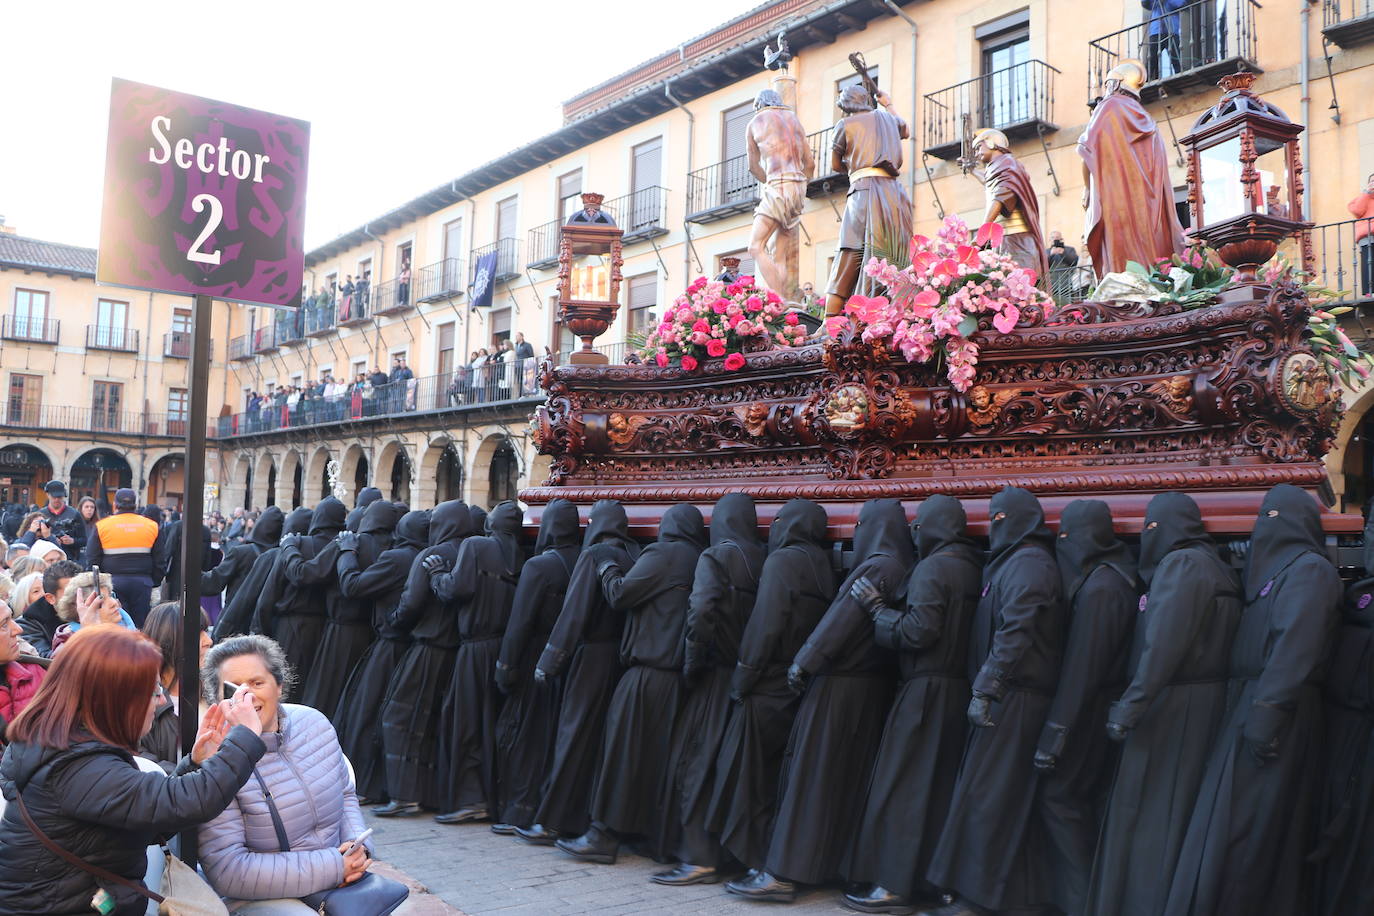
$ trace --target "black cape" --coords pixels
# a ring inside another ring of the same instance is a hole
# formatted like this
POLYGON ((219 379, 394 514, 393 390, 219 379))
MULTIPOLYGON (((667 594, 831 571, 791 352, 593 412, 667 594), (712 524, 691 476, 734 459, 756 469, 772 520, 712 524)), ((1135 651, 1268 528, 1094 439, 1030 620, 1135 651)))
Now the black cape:
POLYGON ((331 495, 315 506, 308 535, 287 543, 281 549, 273 575, 284 578, 289 596, 278 612, 276 637, 297 675, 297 684, 303 696, 311 696, 315 660, 319 656, 324 667, 335 670, 341 662, 328 656, 318 655, 327 619, 337 617, 340 599, 334 567, 338 551, 333 539, 343 530, 347 512, 342 502, 331 495))
POLYGON ((497 664, 509 671, 514 685, 502 708, 497 725, 497 773, 500 810, 492 813, 503 823, 524 827, 532 826, 542 793, 542 785, 552 757, 562 697, 561 678, 535 682, 533 671, 560 611, 580 549, 579 515, 574 504, 557 498, 545 505, 533 557, 522 566, 497 664))
POLYGON ((708 829, 718 834, 725 849, 750 868, 762 868, 767 854, 785 748, 800 699, 788 686, 785 672, 834 598, 836 587, 826 540, 828 520, 824 508, 809 500, 793 499, 781 508, 769 528, 770 551, 762 571, 756 602, 740 641, 739 660, 732 675, 731 696, 735 703, 721 743, 707 815, 708 829))
POLYGON ((627 516, 622 506, 614 500, 599 500, 592 508, 584 538, 584 547, 573 570, 562 607, 536 668, 547 679, 561 677, 563 693, 554 752, 535 822, 562 834, 581 835, 589 827, 590 795, 599 764, 607 707, 621 672, 619 645, 624 628, 625 615, 606 600, 597 571, 600 562, 612 561, 622 568, 630 568, 639 550, 629 533, 627 516))
POLYGON ((851 585, 862 575, 878 588, 887 604, 904 602, 905 586, 913 565, 913 548, 902 504, 896 499, 873 499, 863 505, 854 532, 854 568, 793 662, 815 676, 802 698, 789 738, 779 788, 777 813, 766 862, 768 873, 796 881, 816 884, 853 871, 852 850, 864 809, 864 798, 890 702, 895 672, 895 655, 877 644, 867 609, 849 594, 851 585))
POLYGON ((1253 531, 1245 575, 1246 604, 1237 628, 1230 656, 1227 713, 1202 782, 1169 893, 1168 912, 1196 916, 1252 916, 1300 913, 1311 900, 1304 859, 1315 845, 1312 824, 1313 793, 1320 777, 1320 756, 1314 751, 1324 739, 1321 688, 1330 641, 1338 625, 1342 588, 1337 571, 1324 554, 1320 514, 1315 498, 1296 486, 1281 483, 1267 493, 1253 531), (1266 748, 1272 759, 1260 760, 1258 750, 1266 748))
POLYGON ((1226 703, 1226 680, 1231 641, 1242 607, 1239 581, 1206 533, 1196 502, 1182 493, 1163 493, 1151 499, 1141 540, 1140 573, 1148 592, 1140 601, 1131 653, 1129 682, 1120 699, 1109 708, 1108 721, 1130 731, 1122 747, 1090 881, 1086 913, 1152 916, 1163 913, 1186 827, 1226 703))
POLYGON ((367 602, 372 614, 371 626, 377 636, 359 661, 342 692, 333 717, 342 750, 353 764, 358 796, 378 800, 386 795, 379 715, 389 685, 410 643, 409 636, 389 626, 388 621, 400 600, 402 587, 419 552, 428 545, 429 511, 406 512, 396 524, 392 546, 363 568, 359 551, 341 551, 335 565, 344 599, 367 602))
POLYGON ((971 630, 970 663, 979 666, 971 687, 974 695, 990 699, 993 726, 972 730, 949 812, 927 876, 932 884, 955 892, 960 899, 991 909, 1032 908, 1048 904, 1051 892, 1046 844, 1039 807, 1038 777, 1030 764, 1057 681, 1067 626, 1059 570, 1050 549, 1054 538, 1045 526, 1043 512, 1035 496, 1022 488, 1006 487, 990 500, 990 558, 971 630))
MULTIPOLYGON (((249 574, 257 559, 266 551, 277 547, 283 530, 284 516, 279 508, 272 506, 264 510, 255 525, 248 540, 228 548, 219 564, 201 575, 201 587, 203 595, 216 595, 224 591, 226 610, 233 602, 241 585, 249 574)), ((165 593, 180 596, 179 583, 169 579, 169 586, 165 593)), ((179 570, 180 557, 169 548, 168 553, 172 566, 179 570)), ((179 571, 175 578, 179 580, 179 571)))
POLYGON ((608 708, 600 769, 592 793, 591 812, 594 821, 621 834, 647 837, 650 851, 658 858, 666 856, 667 821, 674 820, 660 805, 667 776, 672 734, 683 693, 683 632, 694 571, 707 539, 701 512, 691 504, 677 504, 668 509, 660 520, 658 540, 645 549, 628 570, 614 563, 598 563, 607 602, 627 614, 619 657, 627 670, 618 683, 608 708))
POLYGON ((908 900, 929 897, 925 875, 947 815, 964 750, 968 730, 966 712, 970 696, 968 661, 970 628, 981 590, 983 552, 966 534, 966 515, 955 498, 938 494, 921 503, 911 532, 920 558, 908 580, 904 607, 879 609, 874 622, 876 643, 898 653, 901 682, 884 727, 848 879, 881 886, 908 900))
MULTIPOLYGON (((254 563, 233 601, 227 605, 215 630, 216 640, 247 632, 264 634, 275 638, 276 606, 285 586, 282 578, 274 575, 280 548, 278 544, 263 552, 254 563)), ((306 507, 299 507, 287 515, 283 525, 282 536, 293 534, 303 535, 308 531, 312 510, 306 507)))
POLYGON ((359 493, 355 504, 355 508, 349 512, 346 518, 345 529, 351 532, 360 532, 362 523, 366 510, 374 503, 384 497, 381 490, 375 487, 364 487, 359 493))

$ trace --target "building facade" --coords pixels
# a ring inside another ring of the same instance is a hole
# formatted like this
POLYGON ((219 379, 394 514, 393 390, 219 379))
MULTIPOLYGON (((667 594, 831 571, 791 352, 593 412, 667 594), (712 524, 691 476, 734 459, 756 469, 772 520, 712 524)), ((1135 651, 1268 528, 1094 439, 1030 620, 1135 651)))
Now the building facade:
MULTIPOLYGON (((1157 16, 1139 2, 1051 4, 1048 0, 774 0, 567 100, 562 126, 307 253, 310 307, 297 315, 219 304, 213 335, 225 343, 213 377, 210 415, 219 457, 210 469, 223 506, 310 503, 331 486, 329 466, 349 495, 368 483, 422 508, 453 496, 488 505, 544 478, 545 468, 527 432, 528 415, 540 398, 532 362, 509 358, 471 368, 474 354, 522 334, 535 358, 564 356, 575 346, 555 310, 557 228, 586 190, 601 193, 625 235, 622 301, 615 323, 596 343, 617 361, 695 276, 719 273, 722 258, 736 256, 750 272, 746 247, 758 190, 745 162, 745 132, 756 93, 770 85, 762 48, 783 31, 792 49, 798 113, 818 159, 801 228, 800 279, 823 293, 838 234, 847 178, 831 172, 829 151, 837 91, 859 78, 847 57, 857 51, 912 128, 903 175, 916 205, 916 231, 930 234, 948 212, 977 224, 984 208, 983 188, 958 162, 963 137, 984 126, 1002 129, 1037 184, 1045 233, 1058 230, 1087 267, 1082 241, 1084 180, 1076 146, 1108 70, 1125 58, 1141 59, 1150 78, 1142 95, 1171 148, 1176 199, 1186 226, 1186 184, 1179 138, 1218 99, 1217 78, 1241 65, 1261 73, 1254 89, 1308 128, 1302 146, 1319 279, 1354 306, 1349 333, 1366 341, 1361 312, 1374 297, 1374 267, 1348 206, 1374 171, 1374 98, 1363 90, 1374 71, 1374 26, 1366 0, 1259 4, 1249 0, 1200 0, 1157 16), (250 398, 331 378, 352 379, 384 372, 368 396, 338 394, 310 404, 250 398), (494 251, 496 287, 490 307, 474 308, 470 294, 477 259, 494 251), (398 355, 414 378, 391 375, 398 355)), ((1373 389, 1348 392, 1347 425, 1329 462, 1335 491, 1347 504, 1364 499, 1374 460, 1361 446, 1373 389)), ((1061 279, 1069 295, 1084 295, 1092 280, 1082 269, 1061 279)))

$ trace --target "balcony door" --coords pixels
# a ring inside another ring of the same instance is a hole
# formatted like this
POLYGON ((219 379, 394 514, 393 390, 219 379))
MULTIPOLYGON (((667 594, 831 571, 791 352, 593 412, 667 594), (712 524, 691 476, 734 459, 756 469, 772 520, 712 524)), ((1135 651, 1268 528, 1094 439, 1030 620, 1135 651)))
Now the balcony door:
POLYGON ((94 342, 96 346, 121 348, 125 346, 125 337, 128 324, 128 302, 106 299, 98 299, 95 338, 94 342))
POLYGON ((730 203, 750 199, 754 196, 756 181, 748 169, 747 146, 747 128, 754 114, 752 101, 725 110, 722 114, 722 194, 720 203, 730 203))
POLYGON ((16 289, 14 307, 14 328, 13 333, 15 337, 36 340, 44 339, 45 326, 48 315, 49 296, 48 292, 24 289, 16 289))
POLYGON ((436 382, 434 388, 436 400, 434 407, 441 408, 448 404, 448 391, 455 366, 455 326, 453 322, 438 326, 438 348, 436 364, 436 382))
POLYGON ((43 380, 42 375, 33 375, 14 373, 10 376, 8 403, 8 422, 15 425, 36 426, 39 422, 41 411, 43 380))
POLYGON ((1026 12, 1022 12, 991 24, 988 31, 978 30, 977 34, 981 44, 982 86, 979 116, 975 116, 975 127, 989 127, 1002 128, 1030 120, 1036 113, 1031 89, 1029 25, 1026 12))
POLYGON ((507 276, 517 272, 515 245, 504 240, 517 238, 518 197, 510 196, 496 203, 496 237, 498 244, 497 274, 507 276))
POLYGON ((662 137, 635 145, 632 150, 632 198, 628 213, 614 214, 625 232, 630 233, 642 228, 654 225, 658 217, 655 188, 662 184, 662 137))
POLYGON ((188 389, 172 388, 169 391, 167 422, 167 435, 180 437, 186 435, 186 425, 189 413, 188 389))
POLYGON ((458 291, 463 289, 463 279, 461 275, 460 256, 463 234, 463 220, 459 218, 444 224, 443 273, 440 292, 458 291))
POLYGON ((95 381, 93 385, 92 412, 92 425, 94 429, 105 430, 120 430, 120 414, 122 407, 122 384, 117 382, 95 381))

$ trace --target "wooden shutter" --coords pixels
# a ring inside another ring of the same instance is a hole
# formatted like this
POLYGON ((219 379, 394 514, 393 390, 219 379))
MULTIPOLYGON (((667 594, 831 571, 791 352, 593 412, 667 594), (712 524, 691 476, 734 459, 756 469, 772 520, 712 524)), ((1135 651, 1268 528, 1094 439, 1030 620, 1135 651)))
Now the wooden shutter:
POLYGON ((497 202, 496 236, 498 240, 516 237, 517 207, 518 198, 512 196, 497 202))
POLYGON ((582 192, 582 173, 581 168, 558 177, 558 210, 560 221, 565 220, 581 208, 580 196, 582 192))
POLYGON ((722 196, 721 203, 750 199, 755 195, 756 180, 748 168, 747 151, 747 129, 754 112, 752 103, 746 103, 727 110, 723 113, 722 146, 723 173, 721 186, 722 196))
POLYGON ((511 328, 511 312, 510 307, 491 311, 490 321, 491 333, 494 338, 501 337, 509 337, 511 328))
POLYGON ((656 273, 650 273, 631 278, 628 282, 627 301, 629 312, 629 329, 631 333, 648 330, 654 316, 650 314, 656 308, 658 280, 656 273))
POLYGON ((458 258, 461 252, 462 236, 462 218, 447 222, 444 227, 444 259, 458 258))
POLYGON ((662 138, 655 139, 636 145, 632 151, 632 191, 637 192, 660 185, 662 173, 662 138))

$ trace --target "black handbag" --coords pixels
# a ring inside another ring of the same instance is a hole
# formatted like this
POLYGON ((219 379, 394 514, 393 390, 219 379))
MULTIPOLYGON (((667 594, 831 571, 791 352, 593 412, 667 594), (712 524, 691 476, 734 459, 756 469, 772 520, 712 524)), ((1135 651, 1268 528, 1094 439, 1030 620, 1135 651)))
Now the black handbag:
MULTIPOLYGON (((389 916, 408 898, 409 889, 400 882, 370 872, 354 883, 304 896, 301 900, 322 916, 389 916)), ((255 767, 254 775, 264 795, 281 851, 288 853, 291 849, 283 823, 270 791, 255 767)))

